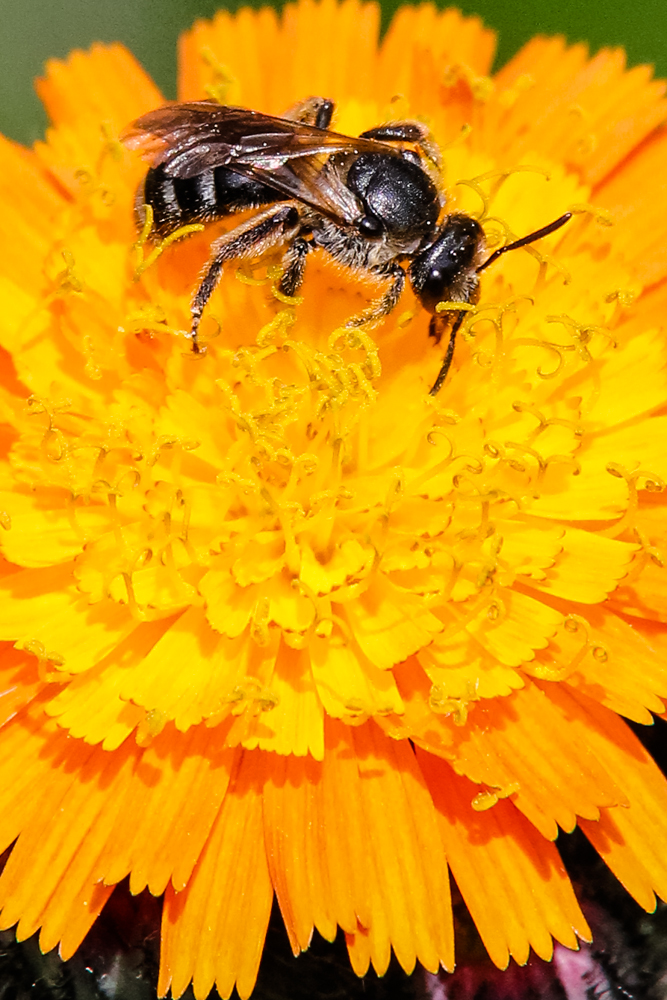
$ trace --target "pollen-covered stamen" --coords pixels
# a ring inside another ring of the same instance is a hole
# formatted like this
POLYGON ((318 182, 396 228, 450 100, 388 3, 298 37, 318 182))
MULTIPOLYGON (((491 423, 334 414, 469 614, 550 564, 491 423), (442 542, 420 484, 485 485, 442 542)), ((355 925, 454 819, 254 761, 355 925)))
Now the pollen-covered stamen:
POLYGON ((570 612, 562 620, 546 648, 538 653, 534 660, 523 665, 523 672, 538 679, 556 683, 569 680, 575 684, 585 678, 593 663, 596 676, 598 665, 610 664, 612 670, 618 669, 622 662, 617 659, 613 660, 614 652, 613 640, 591 624, 587 618, 577 613, 570 612))
POLYGON ((71 250, 65 248, 61 250, 61 255, 65 263, 65 268, 57 272, 53 279, 54 290, 44 300, 43 305, 46 306, 61 296, 65 296, 71 293, 78 294, 82 294, 85 289, 85 284, 77 269, 74 255, 71 250))
POLYGON ((293 307, 300 305, 304 301, 302 296, 288 296, 282 292, 274 285, 271 290, 273 296, 280 302, 285 305, 293 307))
POLYGON ((611 347, 615 346, 615 340, 605 327, 582 324, 566 314, 548 315, 545 320, 549 323, 560 324, 571 334, 575 348, 581 359, 586 365, 594 361, 588 346, 595 335, 600 335, 607 339, 611 347))
POLYGON ((263 686, 257 678, 248 677, 242 684, 235 687, 226 699, 231 706, 232 714, 236 716, 248 711, 255 716, 265 712, 270 712, 278 705, 279 699, 275 692, 263 686))
POLYGON ((36 658, 38 672, 41 680, 46 683, 64 683, 69 679, 68 674, 61 669, 65 666, 66 660, 62 653, 54 651, 47 651, 43 643, 35 639, 20 642, 20 648, 36 658))
POLYGON ((639 491, 643 489, 652 493, 660 493, 664 491, 666 484, 662 478, 650 472, 638 469, 631 472, 618 463, 611 462, 606 465, 606 471, 615 478, 624 480, 628 488, 628 498, 625 513, 616 523, 600 532, 606 537, 615 538, 620 537, 629 530, 636 531, 636 521, 639 504, 639 491))
MULTIPOLYGON (((180 227, 159 241, 150 252, 148 256, 144 256, 143 248, 147 239, 143 231, 133 248, 137 259, 134 271, 134 278, 137 282, 144 272, 150 268, 164 252, 168 247, 194 233, 204 231, 205 225, 197 223, 192 223, 180 227)), ((143 227, 145 230, 149 220, 148 213, 143 227)), ((151 207, 147 205, 147 211, 151 207)))
POLYGON ((494 343, 492 352, 481 348, 474 351, 473 358, 480 367, 491 370, 493 378, 498 382, 502 376, 501 368, 506 351, 505 342, 506 333, 505 328, 505 316, 516 312, 518 305, 523 301, 532 304, 533 300, 530 296, 520 296, 503 303, 487 302, 476 305, 464 319, 461 329, 462 340, 474 340, 485 335, 484 325, 490 325, 494 343), (481 327, 481 333, 475 330, 481 327))
POLYGON ((123 325, 119 329, 119 333, 142 334, 166 334, 173 338, 179 336, 180 331, 168 323, 163 309, 155 304, 127 312, 123 325))
POLYGON ((562 627, 565 633, 574 638, 581 641, 579 648, 574 650, 569 659, 565 659, 557 666, 550 666, 545 663, 533 663, 525 666, 526 672, 538 678, 555 682, 565 680, 578 670, 586 656, 590 654, 600 663, 604 663, 608 660, 609 654, 605 646, 591 639, 591 627, 587 620, 579 614, 571 613, 564 618, 562 627))
POLYGON ((535 477, 536 484, 540 480, 546 467, 546 461, 537 450, 527 444, 508 441, 504 443, 504 448, 510 452, 510 456, 506 459, 510 468, 518 472, 525 472, 529 474, 529 479, 533 479, 532 465, 527 459, 532 459, 538 468, 535 477))
POLYGON ((576 440, 581 439, 585 431, 579 422, 567 418, 555 417, 547 417, 539 410, 535 404, 529 402, 515 401, 512 405, 512 409, 519 414, 527 413, 534 417, 538 424, 537 428, 531 435, 531 440, 535 439, 550 427, 563 427, 571 430, 576 440))
POLYGON ((429 694, 429 706, 434 713, 451 717, 454 725, 461 727, 466 724, 472 704, 480 700, 478 691, 479 685, 479 678, 466 681, 466 693, 458 697, 453 697, 448 695, 443 685, 434 684, 431 688, 429 694))

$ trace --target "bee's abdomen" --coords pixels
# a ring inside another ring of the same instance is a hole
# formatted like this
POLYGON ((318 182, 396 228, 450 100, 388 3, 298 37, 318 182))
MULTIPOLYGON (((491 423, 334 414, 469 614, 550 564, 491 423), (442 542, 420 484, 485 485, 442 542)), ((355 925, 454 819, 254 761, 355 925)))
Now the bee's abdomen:
POLYGON ((171 177, 162 166, 148 170, 143 187, 139 193, 137 208, 141 223, 143 220, 143 205, 150 205, 153 211, 153 231, 163 237, 181 226, 193 223, 211 221, 226 215, 285 199, 279 191, 226 167, 219 167, 188 178, 171 177))

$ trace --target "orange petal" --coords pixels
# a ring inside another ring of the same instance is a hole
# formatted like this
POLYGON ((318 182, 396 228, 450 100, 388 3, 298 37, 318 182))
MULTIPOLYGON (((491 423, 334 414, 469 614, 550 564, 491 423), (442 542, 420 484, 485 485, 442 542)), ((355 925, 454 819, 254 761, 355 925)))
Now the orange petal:
POLYGON ((127 751, 109 755, 94 749, 83 763, 82 758, 90 749, 79 743, 69 747, 58 738, 50 741, 51 769, 43 758, 40 765, 42 772, 41 791, 34 799, 30 821, 26 822, 0 879, 0 904, 2 908, 2 926, 7 927, 19 921, 18 936, 22 939, 32 935, 41 925, 43 942, 48 951, 61 939, 68 927, 68 947, 73 951, 79 945, 111 890, 96 890, 93 868, 102 846, 109 835, 132 770, 132 756, 127 751), (89 914, 87 905, 75 912, 76 900, 91 903, 89 914), (114 784, 113 794, 108 794, 109 782, 114 784), (74 927, 70 922, 74 911, 74 927))
POLYGON ((110 120, 119 128, 164 102, 160 92, 131 53, 121 44, 102 45, 97 43, 87 53, 76 49, 65 61, 53 59, 47 61, 45 77, 36 80, 36 89, 54 125, 77 124, 91 116, 101 123, 110 120))
POLYGON ((255 983, 273 898, 262 832, 262 799, 258 780, 262 775, 261 752, 246 752, 237 758, 238 767, 200 859, 186 888, 180 894, 168 887, 163 912, 161 961, 158 995, 163 997, 171 985, 173 997, 179 998, 192 979, 196 1000, 204 1000, 215 983, 221 998, 229 998, 235 985, 242 1000, 250 996, 255 983))
POLYGON ((220 730, 199 726, 182 736, 168 726, 148 748, 136 755, 136 764, 113 830, 95 864, 94 876, 113 885, 130 873, 130 891, 137 893, 147 886, 154 895, 161 895, 169 881, 177 892, 186 887, 196 862, 207 840, 228 786, 237 752, 222 747, 220 730))
POLYGON ((519 162, 530 153, 541 152, 579 172, 587 183, 599 183, 647 137, 665 117, 664 82, 651 80, 651 67, 643 66, 627 71, 623 49, 603 49, 589 62, 585 45, 567 46, 563 38, 536 38, 526 45, 495 77, 500 100, 488 128, 497 130, 497 142, 505 156, 519 162))
MULTIPOLYGON (((656 893, 663 899, 667 899, 667 864, 664 848, 667 837, 667 781, 650 756, 626 724, 613 713, 592 701, 581 692, 570 692, 569 697, 578 704, 588 717, 587 739, 598 755, 608 763, 618 784, 628 795, 628 804, 623 808, 603 809, 599 822, 583 821, 580 825, 595 848, 625 887, 647 911, 654 910, 656 893)), ((562 698, 569 695, 563 690, 562 698)))
POLYGON ((577 904, 573 890, 556 848, 544 840, 510 802, 499 802, 484 813, 475 812, 470 804, 475 793, 475 786, 454 773, 449 764, 417 748, 416 755, 437 809, 439 826, 448 860, 457 883, 491 958, 501 968, 505 968, 511 955, 520 964, 526 964, 531 946, 540 957, 549 960, 552 954, 552 937, 571 948, 577 948, 577 937, 590 941, 590 930, 577 904))
POLYGON ((379 897, 372 893, 369 928, 371 961, 379 975, 386 970, 390 943, 403 968, 410 973, 416 960, 433 972, 441 965, 453 969, 453 934, 446 862, 439 837, 433 805, 409 743, 388 740, 372 722, 351 730, 359 771, 359 786, 364 816, 365 840, 376 874, 379 897))
POLYGON ((662 130, 657 130, 625 165, 624 169, 611 174, 594 193, 595 201, 610 212, 632 262, 632 272, 634 277, 643 284, 655 284, 667 274, 667 248, 665 241, 667 234, 667 222, 662 212, 656 211, 656 207, 664 205, 667 194, 667 180, 661 165, 664 161, 667 148, 667 138, 662 130), (636 252, 641 245, 641 253, 636 252))

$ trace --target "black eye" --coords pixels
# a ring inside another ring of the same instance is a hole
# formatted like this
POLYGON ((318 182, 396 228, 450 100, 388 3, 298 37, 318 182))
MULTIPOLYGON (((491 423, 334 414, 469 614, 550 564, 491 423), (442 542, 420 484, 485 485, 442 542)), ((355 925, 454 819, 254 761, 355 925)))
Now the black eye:
POLYGON ((382 236, 383 231, 383 227, 381 222, 375 217, 371 215, 365 215, 358 220, 356 225, 360 233, 365 236, 370 238, 382 236))
POLYGON ((439 294, 443 289, 447 281, 448 277, 441 268, 436 267, 429 270, 426 276, 422 290, 425 295, 430 297, 439 294))
POLYGON ((436 304, 447 297, 445 293, 451 283, 452 275, 448 272, 439 267, 433 267, 426 272, 423 282, 419 290, 419 296, 422 303, 429 311, 434 311, 436 304))

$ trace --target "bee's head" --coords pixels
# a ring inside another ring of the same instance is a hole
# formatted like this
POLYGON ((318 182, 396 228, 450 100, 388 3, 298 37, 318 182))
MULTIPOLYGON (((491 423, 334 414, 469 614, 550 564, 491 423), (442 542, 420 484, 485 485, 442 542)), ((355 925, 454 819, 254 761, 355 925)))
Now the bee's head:
POLYGON ((440 301, 476 302, 479 279, 476 271, 485 248, 484 233, 479 223, 469 215, 454 214, 447 217, 439 229, 434 240, 413 258, 408 271, 413 288, 423 307, 433 314, 440 301))

